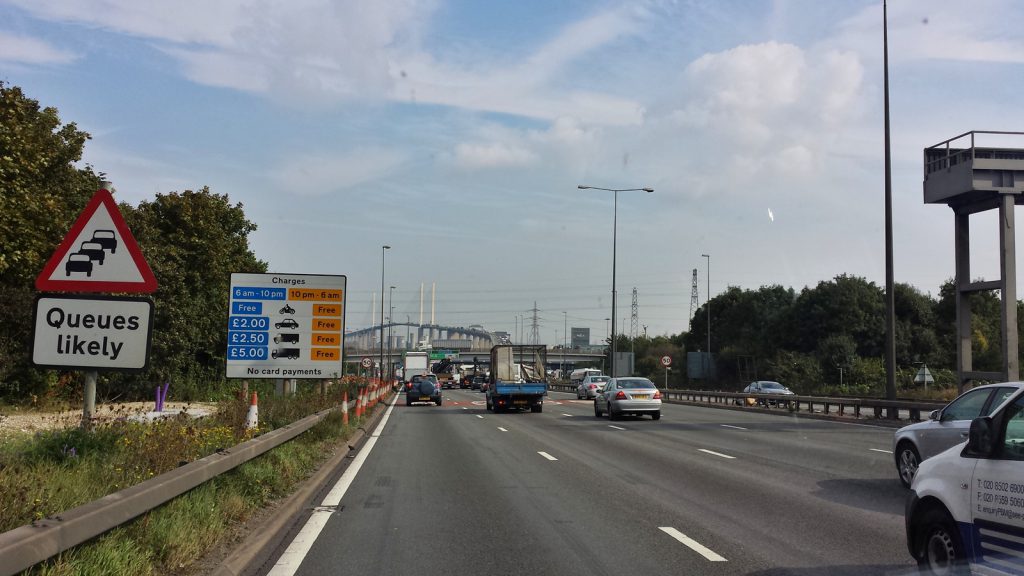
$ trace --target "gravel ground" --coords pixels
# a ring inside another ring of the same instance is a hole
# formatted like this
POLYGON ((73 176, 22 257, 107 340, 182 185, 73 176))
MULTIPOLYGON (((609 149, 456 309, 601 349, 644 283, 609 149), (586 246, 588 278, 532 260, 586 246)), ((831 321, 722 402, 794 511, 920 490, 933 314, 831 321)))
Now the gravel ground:
MULTIPOLYGON (((18 435, 31 434, 39 431, 57 429, 76 426, 81 422, 82 408, 56 412, 48 412, 5 408, 0 411, 0 442, 18 435)), ((132 402, 128 403, 104 404, 97 406, 96 420, 100 423, 129 418, 137 418, 150 413, 154 406, 153 402, 132 402)), ((198 403, 190 404, 178 402, 166 402, 164 413, 172 415, 182 411, 195 414, 207 414, 216 409, 216 403, 198 403)))

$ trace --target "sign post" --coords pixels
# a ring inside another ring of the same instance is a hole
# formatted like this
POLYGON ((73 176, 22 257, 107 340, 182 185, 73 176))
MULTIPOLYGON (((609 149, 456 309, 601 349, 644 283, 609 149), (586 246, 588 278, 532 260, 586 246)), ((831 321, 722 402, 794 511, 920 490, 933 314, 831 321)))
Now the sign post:
POLYGON ((668 389, 668 374, 671 369, 672 359, 670 355, 666 355, 661 357, 660 361, 662 365, 665 369, 665 386, 666 392, 668 389))
MULTIPOLYGON (((41 295, 37 296, 33 329, 32 361, 37 366, 55 368, 79 368, 85 370, 82 427, 90 428, 95 412, 96 383, 99 369, 130 371, 144 370, 148 363, 153 310, 151 301, 143 298, 83 297, 41 295)), ((36 290, 87 293, 115 292, 145 294, 157 291, 157 281, 111 195, 109 182, 104 182, 103 187, 95 193, 36 279, 36 290)))

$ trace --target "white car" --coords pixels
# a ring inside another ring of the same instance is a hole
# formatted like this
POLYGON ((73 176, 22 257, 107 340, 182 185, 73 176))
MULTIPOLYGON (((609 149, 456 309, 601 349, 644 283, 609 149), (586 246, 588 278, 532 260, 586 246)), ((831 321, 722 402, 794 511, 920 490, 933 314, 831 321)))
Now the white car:
POLYGON ((921 463, 913 482, 906 508, 905 523, 908 549, 925 574, 1021 574, 1024 570, 1024 390, 1019 390, 990 415, 973 419, 967 440, 921 463))
POLYGON ((594 399, 604 388, 610 377, 603 375, 587 375, 577 387, 577 399, 594 399))

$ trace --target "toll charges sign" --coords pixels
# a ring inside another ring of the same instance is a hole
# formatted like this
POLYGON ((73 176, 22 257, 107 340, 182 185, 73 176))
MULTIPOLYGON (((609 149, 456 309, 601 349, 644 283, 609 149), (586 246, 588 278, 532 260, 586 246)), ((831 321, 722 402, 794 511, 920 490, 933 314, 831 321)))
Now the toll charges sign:
POLYGON ((231 279, 226 376, 234 378, 328 378, 342 374, 346 277, 337 275, 250 274, 232 273, 231 279))
POLYGON ((143 297, 69 296, 40 296, 36 299, 33 340, 33 363, 40 367, 91 370, 103 369, 107 370, 138 371, 146 368, 150 349, 153 306, 151 301, 143 297))

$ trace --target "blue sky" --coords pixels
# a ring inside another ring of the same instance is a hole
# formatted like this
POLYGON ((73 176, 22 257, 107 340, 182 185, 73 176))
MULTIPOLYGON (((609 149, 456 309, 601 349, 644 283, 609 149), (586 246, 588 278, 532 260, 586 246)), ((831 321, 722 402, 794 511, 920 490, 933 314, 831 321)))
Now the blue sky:
MULTIPOLYGON (((564 311, 570 326, 590 326, 595 341, 604 335, 610 314, 612 194, 577 190, 576 185, 656 188, 655 194, 622 193, 619 199, 618 317, 628 320, 632 288, 638 290, 639 322, 655 335, 687 329, 693 268, 699 269, 701 303, 706 298, 706 266, 701 254, 711 254, 711 291, 777 284, 799 288, 848 272, 884 285, 881 28, 881 3, 864 0, 532 2, 187 0, 169 3, 122 0, 0 0, 0 77, 92 134, 84 159, 114 180, 118 199, 135 204, 158 193, 208 186, 240 203, 258 227, 251 245, 275 272, 345 274, 349 278, 348 327, 370 325, 372 294, 380 292, 381 245, 388 244, 386 285, 395 285, 395 318, 418 317, 420 283, 437 284, 437 321, 506 331, 537 302, 542 342, 561 343, 564 311)), ((1023 130, 1024 59, 1024 4, 1011 0, 893 0, 889 8, 896 278, 933 294, 953 272, 951 211, 922 203, 922 148, 969 130, 1023 130)), ((992 213, 973 217, 973 276, 996 278, 997 234, 992 213)))

